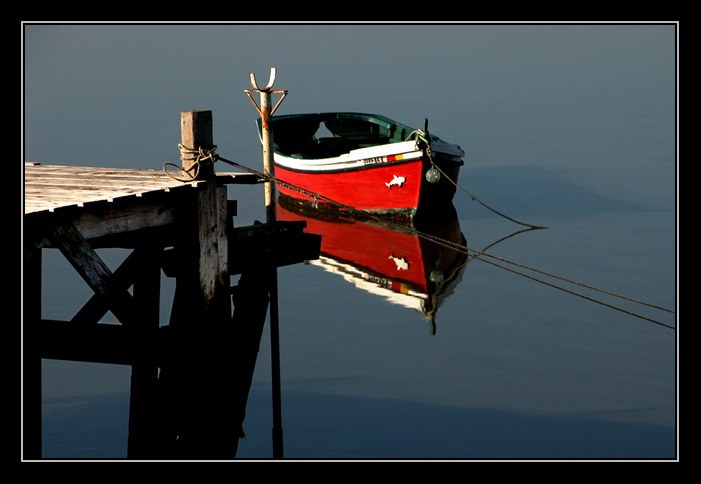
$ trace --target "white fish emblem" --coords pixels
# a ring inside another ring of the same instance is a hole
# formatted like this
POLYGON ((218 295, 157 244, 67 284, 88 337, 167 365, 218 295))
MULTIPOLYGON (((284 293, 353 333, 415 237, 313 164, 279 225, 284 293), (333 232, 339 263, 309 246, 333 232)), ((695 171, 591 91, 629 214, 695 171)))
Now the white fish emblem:
POLYGON ((384 184, 390 189, 395 185, 401 187, 403 183, 407 182, 406 181, 406 178, 401 176, 393 175, 393 180, 387 183, 384 184))
POLYGON ((397 266, 397 270, 408 270, 409 268, 409 263, 402 257, 403 258, 398 258, 393 255, 393 254, 388 257, 393 260, 397 266))

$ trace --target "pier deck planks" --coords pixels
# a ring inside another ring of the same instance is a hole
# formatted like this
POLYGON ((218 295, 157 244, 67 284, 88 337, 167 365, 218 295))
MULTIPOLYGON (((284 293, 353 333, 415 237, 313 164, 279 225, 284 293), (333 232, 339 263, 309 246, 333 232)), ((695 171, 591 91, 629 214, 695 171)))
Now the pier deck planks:
MULTIPOLYGON (((24 213, 29 214, 46 211, 52 212, 59 208, 72 207, 81 207, 90 202, 111 202, 122 197, 140 197, 152 192, 168 192, 172 190, 204 183, 197 181, 183 183, 173 179, 161 170, 126 169, 47 165, 24 163, 24 213)), ((226 173, 216 173, 217 182, 223 184, 237 183, 242 184, 258 183, 258 177, 247 173, 226 173)))

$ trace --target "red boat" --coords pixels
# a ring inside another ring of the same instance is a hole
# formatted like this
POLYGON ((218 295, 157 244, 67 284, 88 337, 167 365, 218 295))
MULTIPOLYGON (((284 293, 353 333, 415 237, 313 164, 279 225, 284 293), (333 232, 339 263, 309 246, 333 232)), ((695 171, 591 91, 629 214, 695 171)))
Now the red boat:
MULTIPOLYGON (((443 299, 451 294, 455 285, 460 281, 467 259, 466 252, 429 241, 414 234, 397 229, 397 224, 383 224, 382 219, 358 220, 338 212, 321 211, 296 203, 291 198, 281 195, 278 200, 277 211, 277 220, 306 222, 305 232, 321 235, 320 258, 308 262, 342 277, 364 291, 382 296, 392 303, 414 309, 430 323, 431 333, 435 333, 435 321, 436 313, 443 299)), ((466 241, 461 231, 454 207, 450 203, 447 208, 431 217, 431 225, 416 227, 423 232, 447 241, 466 247, 466 241)))
POLYGON ((452 201, 464 152, 459 146, 447 143, 427 132, 427 119, 421 131, 379 115, 358 113, 317 113, 276 116, 271 119, 274 145, 275 176, 281 182, 276 185, 280 193, 306 203, 334 205, 338 208, 350 208, 384 214, 415 215, 420 208, 437 206, 452 201))

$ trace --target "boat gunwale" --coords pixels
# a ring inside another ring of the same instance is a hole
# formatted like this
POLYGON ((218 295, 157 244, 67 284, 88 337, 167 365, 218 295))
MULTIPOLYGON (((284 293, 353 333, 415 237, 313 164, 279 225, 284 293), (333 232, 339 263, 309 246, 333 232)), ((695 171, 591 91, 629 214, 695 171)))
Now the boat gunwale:
MULTIPOLYGON (((347 118, 355 120, 359 119, 368 124, 379 126, 384 128, 391 127, 391 133, 386 142, 357 147, 342 153, 326 157, 315 157, 306 155, 302 152, 295 154, 283 150, 274 142, 274 155, 284 158, 294 164, 308 164, 313 165, 333 160, 360 157, 365 159, 413 151, 421 151, 419 136, 412 140, 408 139, 413 134, 420 131, 382 115, 375 114, 354 112, 326 112, 324 113, 301 113, 276 116, 272 118, 272 125, 277 121, 284 121, 288 119, 297 119, 301 120, 306 117, 319 119, 319 128, 323 123, 326 127, 326 117, 340 119, 347 118), (398 130, 404 133, 409 132, 406 138, 393 138, 398 130), (379 149, 380 153, 374 154, 368 153, 379 149), (412 150, 407 149, 410 145, 412 150)), ((459 145, 447 142, 433 134, 427 134, 433 152, 440 153, 457 158, 463 158, 465 153, 459 145)), ((332 139, 352 139, 335 133, 332 139)), ((260 118, 257 122, 260 137, 262 127, 260 118)), ((313 135, 312 139, 317 140, 313 135)))
MULTIPOLYGON (((336 157, 307 159, 293 157, 274 151, 275 164, 291 171, 310 173, 337 173, 351 171, 357 171, 375 168, 381 166, 395 165, 420 161, 425 158, 423 150, 417 148, 413 141, 393 143, 354 150, 336 157), (387 157, 402 156, 402 159, 388 160, 387 157), (414 150, 406 151, 413 144, 414 150)), ((439 147, 438 150, 432 151, 434 156, 446 155, 453 158, 446 161, 462 165, 464 163, 461 156, 455 155, 439 147)), ((442 143, 448 146, 455 146, 446 143, 442 143)), ((442 157, 440 161, 445 161, 442 157)))
POLYGON ((386 166, 392 164, 401 164, 421 160, 423 156, 423 151, 415 149, 407 150, 408 146, 400 146, 396 149, 387 149, 400 143, 383 145, 355 150, 336 157, 308 159, 295 158, 276 152, 274 154, 275 164, 294 171, 327 173, 368 169, 379 166, 386 166), (403 159, 387 161, 388 157, 401 155, 403 159))

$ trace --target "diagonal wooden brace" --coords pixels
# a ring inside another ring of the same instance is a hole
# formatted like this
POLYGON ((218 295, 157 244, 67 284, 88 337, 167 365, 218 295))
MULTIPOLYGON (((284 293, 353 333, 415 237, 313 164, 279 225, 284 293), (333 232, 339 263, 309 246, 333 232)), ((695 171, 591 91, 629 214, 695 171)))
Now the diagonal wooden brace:
MULTIPOLYGON (((74 316, 71 320, 71 324, 82 326, 90 326, 98 323, 101 318, 109 311, 109 300, 100 293, 95 293, 74 316)), ((123 291, 128 289, 133 283, 134 277, 140 257, 138 255, 137 250, 134 250, 113 273, 111 281, 113 290, 118 291, 123 291)))
POLYGON ((132 323, 135 319, 133 298, 124 287, 114 283, 114 275, 105 263, 71 222, 62 222, 53 226, 49 233, 49 238, 93 291, 100 296, 106 298, 109 308, 118 320, 125 325, 132 323))

